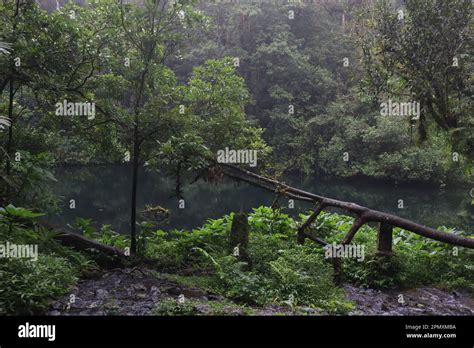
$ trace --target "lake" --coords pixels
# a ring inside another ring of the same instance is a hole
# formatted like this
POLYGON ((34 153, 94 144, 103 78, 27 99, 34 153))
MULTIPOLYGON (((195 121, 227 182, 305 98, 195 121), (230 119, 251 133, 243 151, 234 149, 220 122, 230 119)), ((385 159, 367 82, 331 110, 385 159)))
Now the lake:
MULTIPOLYGON (((474 211, 468 189, 447 187, 443 189, 416 185, 400 185, 376 183, 371 180, 364 180, 317 178, 302 178, 293 176, 286 178, 286 183, 307 191, 333 198, 352 202, 385 212, 392 213, 431 227, 444 226, 454 227, 472 232, 474 224, 474 211), (397 208, 399 199, 403 200, 404 209, 397 208)), ((248 211, 261 205, 271 205, 274 197, 273 193, 244 183, 236 183, 227 178, 218 184, 201 181, 189 184, 194 177, 189 175, 183 188, 184 209, 179 209, 179 199, 174 193, 175 179, 159 173, 146 170, 141 168, 139 174, 138 200, 140 212, 146 204, 161 206, 171 211, 169 222, 160 227, 165 230, 174 229, 189 229, 201 226, 209 218, 217 218, 234 211, 248 211)), ((61 212, 50 219, 54 223, 64 227, 73 222, 76 217, 89 218, 99 224, 111 224, 118 233, 128 233, 129 228, 131 181, 131 167, 123 165, 103 165, 99 166, 78 166, 60 167, 55 170, 56 181, 52 188, 61 198, 61 212), (75 209, 68 208, 70 199, 75 199, 75 209)), ((311 207, 307 202, 295 202, 295 209, 284 209, 287 214, 294 215, 311 207)), ((287 200, 281 200, 282 206, 287 204, 287 200)))

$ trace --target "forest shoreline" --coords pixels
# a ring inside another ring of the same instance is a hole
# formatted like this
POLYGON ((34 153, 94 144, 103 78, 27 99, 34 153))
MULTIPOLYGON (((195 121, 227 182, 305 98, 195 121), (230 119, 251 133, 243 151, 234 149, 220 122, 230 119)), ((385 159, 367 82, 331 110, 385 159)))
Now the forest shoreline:
MULTIPOLYGON (((384 177, 376 177, 363 174, 355 174, 351 176, 343 176, 322 172, 311 174, 292 170, 282 174, 283 177, 296 178, 301 178, 301 180, 307 180, 316 177, 326 180, 335 180, 335 182, 352 180, 356 183, 362 181, 381 186, 383 185, 394 186, 402 185, 408 187, 419 187, 432 188, 449 189, 450 187, 458 189, 460 188, 469 189, 474 183, 474 175, 472 181, 465 177, 462 181, 458 176, 444 182, 434 182, 430 180, 411 180, 405 181, 396 179, 392 179, 384 177)), ((53 170, 65 168, 88 168, 99 167, 120 166, 133 168, 131 163, 125 163, 122 161, 116 161, 114 162, 101 162, 93 163, 71 162, 56 163, 50 168, 53 170)), ((194 178, 192 173, 186 173, 190 178, 194 178)), ((140 165, 141 168, 146 168, 143 162, 140 165)), ((168 175, 170 174, 163 173, 163 175, 168 175)))

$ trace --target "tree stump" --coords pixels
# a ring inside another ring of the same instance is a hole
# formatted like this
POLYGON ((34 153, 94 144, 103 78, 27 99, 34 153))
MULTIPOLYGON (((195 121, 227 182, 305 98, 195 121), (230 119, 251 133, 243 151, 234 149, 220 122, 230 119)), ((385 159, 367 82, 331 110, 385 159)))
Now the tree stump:
POLYGON ((229 242, 231 249, 232 253, 240 260, 247 263, 249 268, 251 268, 251 261, 248 252, 249 235, 250 227, 248 223, 248 217, 246 213, 239 212, 234 214, 233 220, 231 228, 229 242))
POLYGON ((337 258, 332 258, 333 274, 333 281, 336 285, 340 286, 343 282, 343 278, 342 261, 341 259, 336 257, 337 258))
POLYGON ((377 255, 382 256, 389 256, 393 255, 392 246, 392 238, 393 226, 387 223, 379 223, 377 236, 378 240, 377 251, 377 255))

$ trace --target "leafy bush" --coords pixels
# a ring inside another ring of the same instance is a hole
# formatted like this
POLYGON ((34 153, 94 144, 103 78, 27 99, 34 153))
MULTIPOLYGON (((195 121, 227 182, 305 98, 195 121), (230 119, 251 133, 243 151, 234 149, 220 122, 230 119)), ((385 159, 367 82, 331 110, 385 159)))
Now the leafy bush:
POLYGON ((98 231, 93 225, 93 221, 90 219, 76 218, 75 222, 74 227, 86 237, 97 240, 100 243, 117 247, 122 249, 130 245, 127 237, 116 232, 111 229, 111 225, 103 225, 98 231))
POLYGON ((52 239, 58 232, 48 230, 35 224, 34 219, 42 215, 20 207, 10 205, 0 209, 0 239, 2 243, 7 242, 18 244, 32 244, 38 246, 38 259, 0 259, 0 314, 37 314, 48 307, 50 299, 65 294, 70 286, 75 283, 79 274, 93 266, 93 262, 82 254, 57 243, 52 239))
MULTIPOLYGON (((474 256, 474 252, 470 249, 454 246, 429 239, 399 228, 395 228, 393 234, 393 248, 394 254, 391 258, 376 257, 376 240, 377 232, 374 227, 364 225, 357 233, 352 243, 365 245, 365 260, 360 262, 353 258, 343 259, 343 272, 346 279, 359 285, 375 287, 411 287, 430 284, 448 288, 462 288, 472 291, 474 290, 474 273, 472 267, 474 256)), ((351 226, 352 219, 350 217, 324 212, 319 215, 317 226, 311 231, 329 242, 340 242, 351 226)), ((451 233, 467 236, 464 232, 442 227, 438 229, 451 233)), ((301 214, 301 220, 306 219, 307 215, 301 214)))
MULTIPOLYGON (((51 183, 57 181, 51 171, 52 161, 52 157, 49 152, 32 153, 25 151, 18 151, 17 156, 21 156, 21 160, 14 160, 10 162, 11 168, 8 176, 4 169, 8 156, 0 156, 0 204, 4 204, 13 203, 19 205, 42 207, 42 211, 53 212, 58 212, 58 201, 51 189, 51 183)), ((30 142, 27 146, 31 146, 30 142)))
POLYGON ((361 113, 353 108, 361 101, 352 101, 356 104, 336 102, 334 106, 329 108, 325 120, 311 120, 306 134, 311 140, 306 152, 310 156, 300 157, 301 167, 310 173, 319 172, 342 177, 348 177, 359 175, 375 178, 400 182, 424 182, 432 184, 443 182, 465 182, 470 179, 460 170, 459 165, 466 171, 469 167, 469 161, 462 160, 455 166, 451 160, 451 148, 447 134, 433 132, 427 141, 417 144, 416 137, 411 131, 409 123, 401 124, 399 119, 381 116, 377 113, 365 112, 360 117, 354 118, 352 113, 361 113), (341 152, 350 152, 350 165, 341 160, 341 152))
POLYGON ((228 234, 232 223, 233 214, 219 219, 209 219, 205 225, 201 228, 190 231, 174 230, 167 232, 159 230, 150 235, 147 244, 146 255, 157 259, 160 265, 169 270, 174 270, 187 267, 197 267, 206 268, 210 264, 201 258, 195 248, 200 248, 216 252, 221 252, 227 249, 228 234))
POLYGON ((267 207, 258 207, 249 217, 250 230, 249 253, 252 263, 252 268, 231 254, 228 243, 233 214, 216 220, 209 220, 202 228, 191 231, 172 231, 168 234, 158 231, 147 244, 149 256, 157 258, 169 269, 179 269, 183 267, 192 267, 196 273, 212 271, 212 280, 206 282, 207 287, 230 298, 245 303, 263 305, 271 303, 281 304, 317 306, 333 312, 343 312, 351 308, 344 299, 341 291, 332 282, 332 270, 330 264, 324 261, 316 247, 297 245, 295 240, 296 222, 287 215, 267 207), (173 266, 173 261, 178 262, 173 266))
POLYGON ((253 213, 249 217, 249 223, 251 227, 252 232, 260 234, 270 234, 278 236, 288 236, 289 233, 293 233, 296 227, 295 221, 286 214, 281 213, 281 209, 273 209, 270 207, 260 206, 262 207, 255 208, 253 213))
POLYGON ((282 252, 276 260, 270 262, 271 272, 270 274, 271 280, 270 294, 272 294, 281 301, 293 297, 295 304, 300 303, 319 306, 323 308, 327 308, 326 304, 332 300, 338 298, 343 299, 342 292, 333 284, 333 271, 330 264, 324 261, 321 256, 307 248, 303 247, 296 247, 282 252))
POLYGON ((36 261, 22 259, 2 260, 0 263, 0 314, 36 314, 48 307, 50 300, 66 293, 69 288, 77 279, 73 269, 66 259, 52 256, 40 255, 36 261))

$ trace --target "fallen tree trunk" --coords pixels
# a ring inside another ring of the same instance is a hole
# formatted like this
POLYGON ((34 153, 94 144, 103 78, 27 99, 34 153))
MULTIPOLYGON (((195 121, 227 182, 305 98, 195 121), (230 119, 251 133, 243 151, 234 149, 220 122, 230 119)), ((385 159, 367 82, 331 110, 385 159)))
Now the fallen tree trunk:
POLYGON ((122 258, 126 257, 124 251, 115 247, 105 245, 92 240, 85 237, 81 235, 67 232, 61 231, 62 232, 53 238, 58 241, 62 244, 66 246, 81 250, 93 249, 98 251, 106 255, 114 257, 118 257, 122 258))
POLYGON ((357 219, 351 230, 346 237, 345 242, 350 242, 360 227, 367 222, 376 222, 389 224, 395 227, 399 227, 404 229, 434 240, 468 248, 474 249, 474 239, 440 231, 391 214, 386 213, 367 208, 351 202, 342 201, 318 195, 295 188, 273 179, 262 176, 236 166, 222 163, 215 163, 214 166, 218 166, 224 174, 230 177, 286 196, 290 198, 302 201, 317 203, 325 207, 333 207, 345 210, 356 215, 357 219))
POLYGON ((38 224, 50 230, 56 231, 59 233, 53 237, 54 239, 64 245, 78 250, 82 250, 93 249, 104 254, 108 256, 115 257, 124 258, 128 257, 123 250, 115 247, 102 244, 91 239, 85 237, 79 234, 66 231, 58 227, 48 223, 42 222, 38 224))

